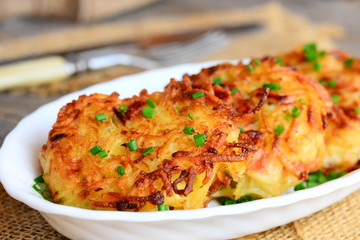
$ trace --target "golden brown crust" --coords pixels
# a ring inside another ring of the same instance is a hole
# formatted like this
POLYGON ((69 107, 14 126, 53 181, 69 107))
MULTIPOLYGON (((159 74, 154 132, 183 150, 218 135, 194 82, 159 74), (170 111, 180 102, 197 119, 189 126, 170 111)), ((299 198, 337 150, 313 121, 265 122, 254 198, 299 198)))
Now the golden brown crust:
MULTIPOLYGON (((237 198, 247 194, 263 197, 275 196, 280 194, 301 180, 307 178, 308 173, 319 169, 323 162, 324 154, 324 120, 332 104, 325 90, 317 83, 305 76, 289 68, 282 67, 275 63, 275 58, 265 58, 259 66, 253 62, 250 67, 241 65, 223 64, 202 70, 199 74, 191 76, 193 82, 206 82, 218 77, 222 79, 221 87, 229 90, 236 89, 240 90, 233 95, 233 110, 242 117, 246 124, 242 126, 247 131, 239 136, 242 141, 246 133, 256 132, 257 136, 256 144, 251 142, 256 148, 251 156, 247 157, 248 166, 244 177, 233 181, 237 182, 237 186, 233 191, 233 197, 237 198), (279 85, 281 90, 271 90, 262 86, 270 83, 279 85), (291 117, 293 108, 298 108, 301 113, 299 117, 291 117), (279 136, 274 132, 278 125, 284 126, 284 130, 279 136)), ((226 187, 215 195, 229 194, 229 187, 226 187)))
POLYGON ((295 67, 298 71, 307 75, 316 81, 321 83, 328 93, 336 102, 331 109, 327 117, 328 127, 326 133, 327 153, 326 160, 323 167, 325 171, 336 170, 349 170, 353 168, 360 159, 360 134, 357 133, 360 131, 360 115, 357 111, 360 106, 360 60, 343 51, 336 50, 326 53, 319 50, 315 50, 320 56, 314 61, 310 61, 305 58, 304 46, 301 46, 293 51, 280 56, 283 60, 285 64, 295 67), (318 64, 318 68, 314 67, 314 64, 318 64))
POLYGON ((213 173, 225 168, 229 165, 236 165, 239 175, 245 168, 244 159, 251 150, 242 146, 237 137, 239 133, 236 122, 241 121, 227 102, 215 96, 211 83, 193 85, 188 78, 180 82, 171 80, 164 93, 157 92, 149 95, 145 90, 138 96, 120 101, 116 92, 109 96, 101 94, 83 96, 61 108, 57 121, 50 132, 48 141, 44 146, 41 154, 44 177, 51 191, 54 201, 63 204, 95 209, 111 209, 144 211, 155 210, 157 205, 165 203, 175 209, 187 209, 205 207, 210 198, 208 192, 214 181, 221 178, 213 173), (206 134, 207 140, 205 145, 197 147, 192 136, 183 132, 184 126, 193 126, 196 134, 206 134), (146 99, 151 99, 156 105, 156 113, 153 119, 144 117, 142 111, 147 104, 146 99), (89 151, 96 144, 107 150, 108 156, 102 159, 97 155, 93 156, 89 151), (129 151, 126 143, 132 139, 136 140, 139 147, 137 151, 129 151), (95 121, 94 116, 100 113, 105 113, 108 118, 104 121, 95 121), (125 176, 119 177, 116 170, 118 166, 124 166, 126 172, 125 176), (128 105, 128 111, 120 114, 116 109, 123 104, 128 105), (201 91, 205 96, 193 100, 192 94, 201 91), (154 147, 154 151, 143 157, 142 152, 150 147, 154 147), (189 112, 193 114, 194 121, 188 117, 189 112))
POLYGON ((275 64, 273 59, 262 60, 261 66, 253 65, 254 71, 250 72, 247 66, 226 63, 203 70, 198 74, 191 76, 185 75, 182 81, 171 80, 165 91, 149 94, 144 90, 136 97, 120 100, 115 92, 111 95, 95 94, 88 96, 82 96, 62 108, 41 153, 41 162, 44 169, 44 178, 50 189, 55 202, 84 208, 129 211, 154 211, 159 204, 169 205, 171 209, 191 209, 205 207, 213 197, 225 196, 236 198, 249 194, 261 197, 269 197, 278 195, 307 177, 309 172, 318 170, 323 163, 324 155, 324 130, 327 111, 332 104, 321 86, 299 73, 275 64), (205 134, 207 139, 204 145, 196 146, 192 135, 188 135, 183 132, 184 126, 193 126, 196 134, 205 134), (147 99, 151 99, 156 105, 154 118, 143 117, 143 109, 148 106, 147 99), (95 144, 100 146, 109 154, 104 159, 88 152, 95 144), (139 149, 131 152, 126 143, 133 139, 136 140, 139 149), (108 118, 103 121, 96 121, 93 116, 104 112, 108 118), (123 166, 126 173, 123 177, 117 175, 117 166, 123 166), (119 113, 116 108, 124 104, 128 106, 127 112, 119 113), (280 85, 281 89, 275 90, 263 85, 272 83, 280 85), (213 86, 213 77, 221 77, 222 84, 213 86), (289 116, 295 107, 302 113, 298 116, 289 116), (154 151, 145 156, 141 153, 150 147, 154 147, 154 151), (203 92, 204 96, 194 99, 191 94, 203 92), (284 130, 277 134, 277 126, 283 126, 284 130), (193 120, 188 117, 189 112, 194 116, 193 120))

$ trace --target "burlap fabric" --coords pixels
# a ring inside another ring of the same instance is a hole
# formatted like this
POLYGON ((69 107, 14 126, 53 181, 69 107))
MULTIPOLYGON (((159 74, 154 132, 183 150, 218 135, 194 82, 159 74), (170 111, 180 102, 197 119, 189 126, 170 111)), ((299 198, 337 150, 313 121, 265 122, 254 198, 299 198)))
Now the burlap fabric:
MULTIPOLYGON (((317 213, 294 222, 264 232, 251 235, 245 237, 237 238, 237 240, 356 240, 360 239, 360 190, 339 202, 317 213)), ((56 232, 42 217, 38 212, 30 208, 24 204, 11 198, 4 190, 0 184, 0 240, 24 239, 31 240, 35 239, 40 240, 65 240, 67 238, 56 232)))

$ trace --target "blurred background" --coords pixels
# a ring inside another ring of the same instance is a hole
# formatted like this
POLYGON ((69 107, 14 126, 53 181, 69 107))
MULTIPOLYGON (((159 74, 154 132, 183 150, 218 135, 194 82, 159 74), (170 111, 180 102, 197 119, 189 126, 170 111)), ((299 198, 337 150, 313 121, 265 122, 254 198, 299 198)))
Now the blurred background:
MULTIPOLYGON (((360 56, 360 1, 352 0, 285 0, 273 2, 262 0, 181 0, 0 0, 0 146, 8 132, 16 125, 18 121, 41 105, 68 93, 96 83, 107 81, 118 77, 151 69, 189 62, 194 62, 218 59, 238 59, 246 57, 259 57, 286 52, 304 43, 315 42, 322 48, 328 49, 337 48, 350 52, 353 56, 360 56)), ((14 204, 1 188, 0 213, 1 219, 8 219, 0 237, 17 235, 24 226, 27 233, 40 239, 48 233, 46 240, 63 238, 44 222, 38 213, 19 203, 14 204), (2 208, 25 212, 24 218, 14 217, 10 214, 1 216, 2 208), (37 228, 24 225, 25 218, 36 218, 39 222, 37 228)))

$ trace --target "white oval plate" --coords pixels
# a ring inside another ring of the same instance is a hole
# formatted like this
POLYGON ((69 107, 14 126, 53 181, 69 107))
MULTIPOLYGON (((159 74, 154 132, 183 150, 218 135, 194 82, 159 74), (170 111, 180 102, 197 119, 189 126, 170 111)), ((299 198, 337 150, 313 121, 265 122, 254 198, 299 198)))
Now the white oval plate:
POLYGON ((130 212, 102 211, 89 210, 60 205, 42 199, 40 195, 32 189, 33 179, 40 174, 38 154, 42 146, 47 140, 48 133, 56 119, 59 109, 64 105, 82 94, 101 93, 109 94, 115 91, 120 93, 121 98, 130 97, 145 88, 150 92, 162 90, 172 76, 179 80, 185 72, 191 74, 199 72, 201 68, 210 66, 220 63, 218 61, 193 64, 186 64, 162 69, 158 69, 116 79, 112 81, 96 85, 80 91, 65 96, 41 107, 31 114, 23 119, 6 138, 0 151, 0 179, 6 190, 12 197, 39 211, 44 217, 57 231, 72 239, 124 239, 128 240, 153 239, 223 239, 234 238, 261 231, 285 224, 318 211, 341 199, 360 188, 360 169, 340 178, 310 189, 285 194, 281 196, 234 205, 209 207, 204 209, 175 211, 136 213, 130 212))

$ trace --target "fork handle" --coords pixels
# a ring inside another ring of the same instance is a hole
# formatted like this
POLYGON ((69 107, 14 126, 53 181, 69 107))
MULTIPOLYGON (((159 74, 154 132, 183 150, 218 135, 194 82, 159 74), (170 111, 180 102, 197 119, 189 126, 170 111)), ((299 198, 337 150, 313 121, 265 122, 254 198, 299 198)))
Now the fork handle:
POLYGON ((17 63, 8 64, 0 67, 0 90, 4 90, 16 87, 30 86, 39 84, 59 81, 67 78, 72 75, 75 71, 74 66, 64 58, 60 56, 51 56, 38 59, 22 61, 17 63))

